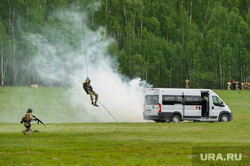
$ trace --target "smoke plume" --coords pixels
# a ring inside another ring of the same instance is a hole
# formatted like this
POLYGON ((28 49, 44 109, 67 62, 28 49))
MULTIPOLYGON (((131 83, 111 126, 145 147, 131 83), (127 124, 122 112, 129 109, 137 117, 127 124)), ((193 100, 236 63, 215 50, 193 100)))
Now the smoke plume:
MULTIPOLYGON (((33 34, 28 36, 28 40, 37 48, 37 53, 36 58, 33 59, 33 65, 37 67, 37 71, 45 84, 50 85, 58 85, 72 87, 64 93, 73 109, 71 110, 74 121, 70 122, 112 122, 114 121, 101 105, 97 107, 92 106, 90 100, 90 96, 86 94, 82 87, 82 84, 88 76, 91 80, 91 84, 95 92, 97 92, 99 96, 99 100, 113 115, 120 122, 138 122, 143 121, 143 106, 144 96, 143 89, 150 86, 144 81, 142 81, 138 78, 128 81, 117 70, 119 65, 115 58, 108 55, 107 50, 110 43, 115 41, 111 38, 107 38, 105 31, 102 27, 95 31, 88 29, 86 25, 82 23, 81 13, 71 12, 57 12, 57 19, 62 22, 62 27, 57 29, 50 26, 44 28, 43 35, 33 34)), ((60 121, 46 120, 52 122, 69 122, 61 119, 60 121)), ((56 114, 61 114, 57 112, 56 114)))

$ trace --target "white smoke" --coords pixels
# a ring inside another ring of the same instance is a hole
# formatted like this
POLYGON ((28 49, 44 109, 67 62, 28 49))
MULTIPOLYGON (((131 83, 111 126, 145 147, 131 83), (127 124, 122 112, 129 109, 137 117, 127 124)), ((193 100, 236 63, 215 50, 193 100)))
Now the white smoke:
POLYGON ((47 85, 59 84, 60 85, 70 85, 70 90, 65 93, 73 110, 71 115, 75 114, 74 118, 75 122, 113 122, 114 120, 100 104, 100 107, 95 107, 91 105, 90 96, 86 94, 82 87, 82 84, 88 76, 91 80, 91 84, 95 91, 99 96, 99 100, 119 122, 138 122, 143 121, 143 116, 144 88, 150 86, 144 81, 142 81, 138 78, 128 81, 117 71, 118 64, 115 58, 108 55, 107 51, 108 45, 112 42, 114 42, 112 38, 107 38, 105 34, 105 30, 102 28, 96 31, 89 30, 85 25, 82 28, 80 13, 60 12, 57 19, 69 20, 63 25, 64 31, 79 36, 79 40, 69 44, 62 40, 67 36, 58 29, 44 28, 44 31, 49 35, 53 35, 53 42, 48 39, 49 37, 45 35, 30 35, 29 40, 37 47, 38 51, 36 57, 33 61, 40 76, 47 85))

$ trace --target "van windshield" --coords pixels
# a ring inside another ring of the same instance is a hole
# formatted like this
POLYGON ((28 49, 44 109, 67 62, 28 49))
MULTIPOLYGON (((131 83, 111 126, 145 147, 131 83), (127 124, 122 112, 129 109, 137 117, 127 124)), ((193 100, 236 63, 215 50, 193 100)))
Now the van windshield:
POLYGON ((146 95, 145 98, 145 103, 148 105, 158 105, 159 101, 159 96, 157 95, 146 95))
POLYGON ((223 106, 223 102, 217 97, 216 96, 212 96, 213 102, 214 105, 217 106, 223 106))

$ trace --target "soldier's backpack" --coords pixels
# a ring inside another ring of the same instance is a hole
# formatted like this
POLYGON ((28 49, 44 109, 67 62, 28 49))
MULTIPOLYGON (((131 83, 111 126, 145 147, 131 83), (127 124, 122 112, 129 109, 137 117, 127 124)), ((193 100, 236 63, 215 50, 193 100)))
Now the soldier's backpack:
POLYGON ((27 117, 27 113, 26 115, 22 117, 22 122, 29 122, 28 118, 27 117))

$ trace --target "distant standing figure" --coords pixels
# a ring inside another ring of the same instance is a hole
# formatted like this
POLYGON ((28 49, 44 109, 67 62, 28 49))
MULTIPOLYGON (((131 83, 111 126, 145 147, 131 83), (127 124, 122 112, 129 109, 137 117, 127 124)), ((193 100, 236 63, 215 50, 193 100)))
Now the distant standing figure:
POLYGON ((231 81, 230 81, 227 83, 228 87, 228 88, 226 89, 231 90, 231 81))
POLYGON ((30 107, 27 111, 27 112, 22 118, 21 123, 24 123, 24 125, 26 128, 27 129, 23 130, 23 134, 26 135, 26 132, 28 137, 29 137, 32 131, 31 125, 31 121, 35 120, 35 119, 32 114, 32 110, 30 107))
POLYGON ((236 83, 236 90, 239 90, 239 82, 238 81, 234 82, 236 83))
POLYGON ((232 82, 232 90, 236 90, 236 81, 234 79, 232 82))
POLYGON ((189 84, 188 86, 189 80, 187 79, 185 80, 186 84, 186 88, 189 88, 189 84))
POLYGON ((245 89, 247 90, 249 88, 250 84, 247 80, 245 83, 245 89))
POLYGON ((92 105, 97 106, 98 107, 97 103, 98 99, 98 94, 95 92, 90 84, 90 82, 91 82, 89 78, 87 76, 87 78, 83 84, 83 88, 88 95, 89 93, 92 105), (93 102, 93 94, 95 97, 95 102, 93 102))
POLYGON ((244 87, 245 85, 243 80, 241 83, 242 90, 244 90, 244 87))

